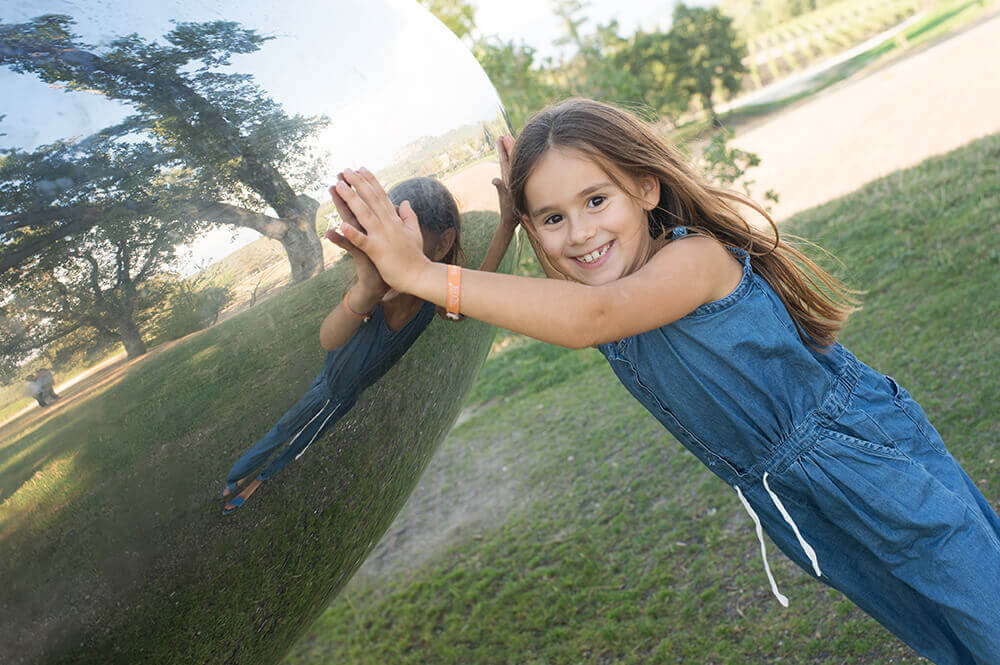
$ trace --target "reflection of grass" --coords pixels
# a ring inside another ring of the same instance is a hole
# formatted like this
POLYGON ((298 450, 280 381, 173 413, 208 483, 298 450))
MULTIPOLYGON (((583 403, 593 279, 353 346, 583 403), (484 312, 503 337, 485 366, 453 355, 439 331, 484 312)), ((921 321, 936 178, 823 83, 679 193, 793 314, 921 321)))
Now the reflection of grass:
POLYGON ((9 533, 11 525, 6 522, 6 517, 21 517, 44 500, 61 493, 65 494, 67 484, 74 481, 78 484, 81 479, 75 469, 75 453, 47 463, 27 481, 20 486, 17 491, 0 505, 0 543, 5 533, 9 533))
MULTIPOLYGON (((449 543, 418 568, 399 560, 393 576, 357 577, 286 656, 286 665, 329 662, 372 663, 762 663, 790 653, 800 664, 918 662, 915 655, 836 592, 817 584, 770 546, 767 551, 781 590, 791 598, 792 611, 783 610, 770 595, 752 525, 734 494, 664 432, 663 428, 624 390, 595 350, 569 351, 527 341, 489 359, 472 394, 487 403, 446 439, 414 494, 412 503, 447 510, 460 498, 494 493, 498 484, 519 498, 496 519, 461 524, 449 543), (545 384, 532 361, 554 372, 568 369, 572 379, 545 384), (491 399, 521 385, 527 387, 508 401, 491 399), (481 478, 464 475, 464 469, 482 469, 481 478), (511 363, 525 381, 507 375, 511 363)), ((848 267, 839 273, 867 293, 864 308, 853 317, 843 340, 861 359, 897 378, 921 402, 953 452, 996 509, 1000 507, 1000 426, 995 405, 1000 393, 995 359, 1000 353, 1000 310, 987 304, 1000 302, 996 221, 1000 216, 1000 138, 999 134, 872 183, 850 195, 796 216, 783 227, 831 249, 848 267)), ((425 537, 412 531, 407 508, 389 534, 407 543, 425 537)))
MULTIPOLYGON (((488 349, 491 328, 475 321, 451 324, 436 320, 391 373, 392 390, 379 382, 311 455, 312 464, 292 465, 283 475, 296 481, 269 483, 239 520, 222 521, 217 495, 228 467, 299 397, 322 363, 323 353, 316 338, 319 322, 337 302, 352 269, 347 260, 311 281, 290 287, 285 295, 134 362, 118 382, 77 401, 20 432, 5 431, 0 443, 0 530, 5 570, 17 573, 0 593, 0 607, 22 593, 57 616, 73 614, 79 587, 102 590, 87 608, 100 607, 102 630, 88 631, 86 639, 98 644, 116 634, 126 649, 117 662, 194 662, 224 659, 214 652, 220 642, 254 644, 260 624, 252 609, 262 594, 259 583, 281 585, 282 590, 264 589, 273 616, 294 618, 277 629, 286 637, 265 642, 280 653, 323 597, 318 597, 369 545, 363 529, 383 529, 406 496, 406 486, 393 486, 393 478, 414 478, 426 460, 391 454, 394 440, 411 445, 434 440, 449 425, 488 349), (295 544, 291 564, 275 545, 269 520, 293 520, 281 529, 282 542, 295 544), (115 597, 128 609, 116 616, 107 609, 106 596, 115 597), (311 573, 300 589, 290 581, 300 568, 311 573), (250 609, 245 614, 220 612, 227 603, 250 609), (354 524, 359 511, 370 514, 368 524, 354 524), (359 529, 353 540, 340 526, 359 529), (401 436, 400 423, 413 424, 401 436), (156 634, 143 628, 156 622, 156 634)), ((475 212, 466 214, 463 239, 473 261, 480 260, 498 216, 475 212)), ((67 658, 73 662, 109 662, 102 653, 85 650, 67 658)), ((24 612, 19 629, 31 624, 31 612, 24 612)), ((80 625, 91 625, 84 612, 80 625)))

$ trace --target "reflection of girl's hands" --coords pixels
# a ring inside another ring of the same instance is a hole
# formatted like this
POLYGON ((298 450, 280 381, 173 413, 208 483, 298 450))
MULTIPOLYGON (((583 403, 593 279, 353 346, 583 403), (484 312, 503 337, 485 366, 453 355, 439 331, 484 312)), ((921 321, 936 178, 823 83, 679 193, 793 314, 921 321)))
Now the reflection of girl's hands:
MULTIPOLYGON (((385 282, 375 266, 366 254, 358 248, 342 234, 330 229, 325 234, 326 238, 349 253, 354 258, 359 287, 367 294, 371 294, 380 298, 389 291, 389 285, 385 282)), ((337 191, 336 186, 332 186, 329 190, 335 206, 342 221, 341 230, 346 225, 355 228, 360 228, 357 219, 349 207, 337 191)), ((342 180, 342 175, 338 173, 338 180, 342 180)))
POLYGON ((358 173, 348 169, 344 171, 344 181, 336 183, 336 191, 354 215, 362 230, 350 225, 342 225, 341 232, 344 237, 370 258, 385 281, 398 291, 407 292, 408 279, 416 277, 422 267, 429 263, 422 249, 423 241, 417 218, 408 201, 404 201, 399 207, 398 211, 374 176, 366 169, 362 168, 358 173))
POLYGON ((511 153, 513 149, 514 139, 509 135, 504 135, 498 141, 497 148, 501 170, 501 178, 493 179, 492 184, 496 187, 498 196, 501 215, 501 223, 512 229, 516 227, 517 222, 514 217, 512 199, 509 188, 510 164, 511 153))

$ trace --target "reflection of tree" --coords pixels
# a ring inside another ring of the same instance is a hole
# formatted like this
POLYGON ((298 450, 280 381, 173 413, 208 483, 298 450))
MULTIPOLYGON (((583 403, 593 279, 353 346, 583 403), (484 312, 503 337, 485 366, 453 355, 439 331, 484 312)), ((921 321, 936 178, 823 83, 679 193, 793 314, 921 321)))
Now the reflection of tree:
POLYGON ((205 229, 207 224, 191 217, 188 204, 171 205, 171 201, 186 201, 185 192, 193 187, 182 171, 158 175, 159 160, 148 142, 110 147, 106 139, 92 138, 82 144, 99 149, 80 151, 80 144, 55 144, 30 154, 14 152, 0 162, 4 199, 12 208, 51 209, 43 205, 57 191, 64 211, 75 211, 53 219, 41 232, 30 223, 45 218, 40 212, 6 225, 22 224, 25 232, 15 235, 5 250, 27 255, 0 275, 0 289, 5 295, 0 312, 3 321, 0 345, 5 359, 15 359, 85 327, 93 328, 102 336, 121 340, 130 359, 146 352, 139 325, 158 299, 152 284, 173 261, 177 247, 205 229), (108 196, 102 204, 91 204, 101 192, 118 194, 118 199, 108 196), (75 179, 82 169, 88 180, 75 179))
MULTIPOLYGON (((0 62, 17 72, 37 75, 43 82, 64 84, 71 90, 90 90, 130 104, 138 112, 102 136, 103 143, 116 136, 126 142, 139 135, 146 138, 143 164, 156 164, 159 168, 184 167, 193 186, 185 190, 187 210, 201 220, 251 228, 282 243, 290 261, 293 280, 300 281, 322 270, 322 249, 314 227, 318 201, 295 191, 315 184, 319 165, 303 149, 304 140, 327 124, 326 118, 289 116, 257 87, 249 74, 221 74, 211 69, 228 65, 232 55, 255 52, 268 39, 229 21, 179 25, 164 37, 170 46, 147 42, 134 34, 115 40, 101 56, 68 31, 74 20, 64 15, 46 15, 24 24, 0 25, 0 62), (271 207, 278 219, 257 211, 271 207)), ((129 208, 134 214, 149 213, 151 205, 164 205, 147 194, 131 201, 127 196, 137 194, 135 187, 119 187, 113 182, 89 188, 90 196, 80 196, 80 179, 92 178, 87 162, 95 157, 82 146, 74 153, 78 163, 60 165, 74 173, 49 180, 44 164, 33 162, 42 169, 28 178, 49 188, 13 207, 5 200, 0 218, 0 270, 11 269, 63 237, 84 231, 100 221, 108 208, 129 208)))

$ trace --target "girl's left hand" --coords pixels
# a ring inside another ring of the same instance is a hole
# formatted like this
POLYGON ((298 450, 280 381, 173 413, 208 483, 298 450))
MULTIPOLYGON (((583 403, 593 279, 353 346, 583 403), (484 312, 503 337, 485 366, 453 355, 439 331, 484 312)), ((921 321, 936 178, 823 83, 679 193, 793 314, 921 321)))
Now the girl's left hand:
POLYGON ((338 182, 335 187, 338 194, 346 203, 354 215, 362 230, 357 229, 350 225, 342 225, 341 232, 353 245, 362 251, 372 260, 385 282, 399 291, 408 292, 409 280, 415 278, 429 261, 423 252, 423 240, 417 217, 408 201, 402 202, 398 211, 372 173, 363 167, 357 172, 347 169, 343 172, 345 182, 338 182))

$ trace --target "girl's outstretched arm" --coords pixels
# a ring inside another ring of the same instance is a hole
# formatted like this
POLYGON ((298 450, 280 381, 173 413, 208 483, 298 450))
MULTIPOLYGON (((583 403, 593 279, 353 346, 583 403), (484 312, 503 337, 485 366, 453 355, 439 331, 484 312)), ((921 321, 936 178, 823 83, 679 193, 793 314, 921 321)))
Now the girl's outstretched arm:
MULTIPOLYGON (((742 272, 740 265, 716 240, 698 236, 668 244, 637 272, 602 286, 589 286, 573 282, 531 278, 469 270, 461 271, 461 312, 468 316, 560 346, 579 348, 620 339, 661 326, 683 317, 702 304, 721 298, 738 285, 742 272)), ((344 172, 348 184, 338 184, 338 192, 354 212, 365 232, 350 228, 344 234, 378 266, 384 279, 396 288, 443 306, 447 299, 447 265, 432 263, 415 248, 414 238, 419 232, 416 217, 409 205, 400 206, 398 214, 371 172, 344 172)))

